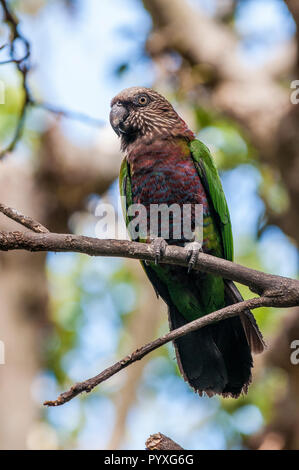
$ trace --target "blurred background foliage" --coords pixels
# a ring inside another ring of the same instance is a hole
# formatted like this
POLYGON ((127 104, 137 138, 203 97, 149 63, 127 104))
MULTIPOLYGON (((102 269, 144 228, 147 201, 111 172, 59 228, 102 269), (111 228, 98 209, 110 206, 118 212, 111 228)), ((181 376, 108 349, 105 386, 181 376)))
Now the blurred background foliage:
MULTIPOLYGON (((299 15, 294 3, 281 0, 177 0, 173 1, 107 0, 17 0, 8 2, 20 21, 21 32, 30 40, 33 66, 28 78, 33 97, 63 109, 83 112, 104 122, 102 127, 93 127, 82 121, 51 114, 33 106, 27 113, 24 134, 15 151, 4 159, 0 167, 1 197, 4 202, 37 217, 52 230, 96 235, 95 208, 99 202, 108 201, 118 205, 117 173, 120 162, 118 143, 108 124, 109 102, 124 87, 138 85, 154 87, 168 97, 199 137, 210 147, 220 171, 232 218, 237 262, 256 269, 292 277, 298 276, 298 232, 291 207, 299 209, 297 195, 284 170, 292 162, 293 178, 298 182, 298 168, 290 158, 292 147, 284 146, 283 136, 271 128, 275 115, 265 109, 258 86, 267 88, 267 81, 256 82, 253 95, 247 95, 246 82, 267 73, 267 80, 275 81, 285 95, 284 107, 289 103, 290 81, 296 77, 296 24, 299 15), (227 91, 225 98, 219 99, 220 88, 234 79, 206 58, 204 47, 221 48, 221 29, 235 40, 236 56, 248 72, 243 78, 244 94, 250 104, 241 102, 227 91), (187 38, 185 16, 178 16, 179 7, 198 24, 199 42, 192 45, 195 52, 182 43, 187 38), (267 137, 260 139, 262 110, 266 116, 267 137), (183 36, 183 41, 175 41, 171 20, 183 36), (246 120, 246 110, 256 102, 257 113, 246 120), (211 29, 212 42, 204 33, 211 29)), ((143 448, 146 437, 155 432, 161 431, 188 449, 299 448, 298 366, 290 366, 290 342, 298 329, 297 313, 264 308, 256 311, 256 317, 269 345, 268 352, 255 358, 254 378, 248 394, 238 400, 198 397, 190 390, 178 373, 172 345, 167 345, 103 384, 90 394, 77 398, 60 408, 44 409, 41 402, 53 398, 73 383, 94 375, 140 345, 167 331, 166 307, 157 299, 137 262, 112 259, 91 259, 79 254, 50 254, 40 259, 33 255, 25 260, 15 255, 15 262, 10 264, 11 254, 0 254, 2 273, 8 278, 18 270, 21 286, 30 283, 22 300, 22 313, 27 328, 31 328, 35 349, 25 351, 19 339, 24 337, 24 324, 5 325, 21 314, 10 299, 2 302, 0 337, 7 346, 7 364, 0 369, 1 405, 0 448, 64 449, 143 448), (284 419, 279 412, 285 400, 288 404, 284 419), (24 423, 17 432, 6 423, 24 423), (6 373, 15 392, 1 386, 8 380, 6 373), (290 341, 279 339, 283 332, 288 331, 290 341), (33 265, 29 277, 23 263, 33 265), (41 281, 45 294, 38 299, 41 281), (24 401, 18 398, 26 390, 24 401)), ((0 77, 5 83, 5 104, 1 105, 0 143, 3 149, 12 137, 24 96, 15 64, 0 67, 0 77)), ((6 44, 9 32, 8 26, 2 22, 0 28, 1 44, 6 44)), ((282 109, 280 97, 269 92, 268 100, 282 109)), ((239 286, 245 298, 253 295, 247 288, 239 286)), ((2 61, 8 57, 4 48, 1 52, 2 61)), ((1 218, 1 229, 8 222, 1 218)), ((2 291, 2 299, 10 293, 2 291)))

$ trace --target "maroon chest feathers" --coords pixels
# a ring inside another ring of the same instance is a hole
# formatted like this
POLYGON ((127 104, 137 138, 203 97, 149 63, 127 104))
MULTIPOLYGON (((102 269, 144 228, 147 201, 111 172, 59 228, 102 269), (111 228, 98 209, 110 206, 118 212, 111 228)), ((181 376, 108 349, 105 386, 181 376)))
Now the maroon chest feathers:
POLYGON ((164 145, 155 145, 147 146, 145 150, 136 149, 127 156, 130 167, 133 202, 147 206, 149 204, 160 204, 165 203, 169 205, 174 203, 179 204, 202 204, 204 213, 208 213, 208 203, 205 191, 191 157, 187 143, 183 142, 174 145, 164 142, 164 145))

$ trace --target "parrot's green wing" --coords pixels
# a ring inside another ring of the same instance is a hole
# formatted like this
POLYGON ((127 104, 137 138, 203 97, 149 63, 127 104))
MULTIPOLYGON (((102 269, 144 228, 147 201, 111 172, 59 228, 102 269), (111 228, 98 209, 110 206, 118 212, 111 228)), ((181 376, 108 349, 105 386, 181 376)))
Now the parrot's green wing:
POLYGON ((124 158, 121 165, 119 177, 119 184, 121 200, 123 214, 126 224, 127 228, 129 223, 129 219, 127 213, 127 207, 128 207, 133 204, 132 203, 132 196, 131 183, 129 167, 127 162, 125 158, 124 158))
POLYGON ((203 143, 198 140, 191 141, 190 148, 192 157, 199 175, 201 179, 217 217, 217 224, 219 228, 221 236, 224 252, 224 257, 228 260, 233 261, 233 242, 231 222, 229 211, 219 175, 209 150, 203 143))
POLYGON ((144 241, 141 237, 136 238, 136 233, 130 232, 130 228, 131 224, 130 224, 132 217, 130 219, 129 212, 128 208, 133 205, 132 194, 130 168, 128 162, 124 158, 120 169, 119 182, 121 201, 122 210, 126 226, 129 234, 132 240, 141 242, 144 241))

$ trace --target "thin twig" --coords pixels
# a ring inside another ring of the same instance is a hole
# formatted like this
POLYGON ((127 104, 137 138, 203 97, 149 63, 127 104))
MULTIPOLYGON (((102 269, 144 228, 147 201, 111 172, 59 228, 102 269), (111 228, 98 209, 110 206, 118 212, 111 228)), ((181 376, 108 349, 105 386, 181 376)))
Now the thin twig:
POLYGON ((0 160, 9 152, 13 151, 21 137, 23 132, 27 109, 31 102, 31 95, 28 83, 28 73, 31 67, 30 60, 31 50, 29 41, 20 33, 18 19, 13 14, 7 4, 6 0, 0 0, 2 6, 4 17, 4 21, 10 26, 12 39, 9 46, 10 50, 10 61, 3 61, 2 66, 6 63, 15 63, 19 72, 20 72, 22 80, 22 87, 24 91, 24 96, 16 128, 10 144, 0 152, 0 160), (15 41, 19 40, 23 43, 25 50, 25 54, 21 59, 16 57, 15 41))
POLYGON ((32 101, 32 105, 36 107, 41 108, 51 113, 71 119, 79 121, 95 127, 103 126, 105 124, 103 120, 98 119, 81 112, 74 111, 61 108, 45 102, 41 102, 34 99, 32 101))
POLYGON ((13 59, 8 59, 3 61, 2 62, 1 60, 0 65, 5 65, 13 63, 15 63, 17 62, 13 59))
POLYGON ((48 233, 49 231, 48 229, 41 224, 30 217, 22 214, 15 209, 9 207, 3 204, 0 204, 0 212, 7 216, 7 217, 37 233, 48 233))
POLYGON ((19 22, 8 6, 6 0, 0 0, 4 15, 4 21, 10 26, 11 32, 11 39, 9 44, 5 44, 0 47, 0 50, 9 45, 10 57, 11 58, 0 62, 0 65, 4 65, 14 63, 21 75, 22 85, 24 96, 19 115, 16 127, 10 142, 0 153, 0 160, 8 153, 14 150, 17 144, 21 138, 23 133, 26 119, 27 111, 29 107, 36 107, 45 109, 47 111, 57 115, 80 121, 89 125, 98 127, 104 125, 104 121, 92 117, 80 112, 76 112, 60 108, 45 102, 35 100, 31 92, 28 82, 28 74, 31 68, 31 63, 30 59, 31 55, 31 47, 30 43, 24 35, 19 31, 19 22), (20 58, 16 57, 16 53, 15 44, 16 40, 20 40, 24 46, 25 52, 24 56, 20 58))

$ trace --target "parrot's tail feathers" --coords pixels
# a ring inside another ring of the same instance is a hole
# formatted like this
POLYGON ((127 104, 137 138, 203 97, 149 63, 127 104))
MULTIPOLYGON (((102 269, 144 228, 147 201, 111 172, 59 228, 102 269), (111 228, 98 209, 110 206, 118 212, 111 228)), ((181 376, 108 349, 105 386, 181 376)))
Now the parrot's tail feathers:
POLYGON ((263 352, 267 346, 259 329, 255 319, 251 311, 246 309, 240 316, 247 340, 250 346, 251 350, 254 354, 259 354, 263 352))
MULTIPOLYGON (((179 368, 184 378, 194 390, 198 392, 201 396, 204 391, 209 396, 216 394, 220 394, 226 397, 229 396, 236 398, 242 393, 246 393, 251 380, 252 357, 250 351, 240 319, 238 317, 234 317, 192 332, 174 341, 174 344, 179 368)), ((171 330, 186 324, 186 320, 172 304, 169 309, 169 317, 171 330)))
MULTIPOLYGON (((262 353, 265 349, 267 347, 262 334, 258 326, 254 316, 251 311, 247 308, 240 316, 241 320, 245 333, 248 343, 252 352, 256 354, 262 353)), ((243 301, 244 300, 241 294, 235 284, 231 281, 225 279, 225 291, 227 299, 227 303, 231 304, 243 301)))

